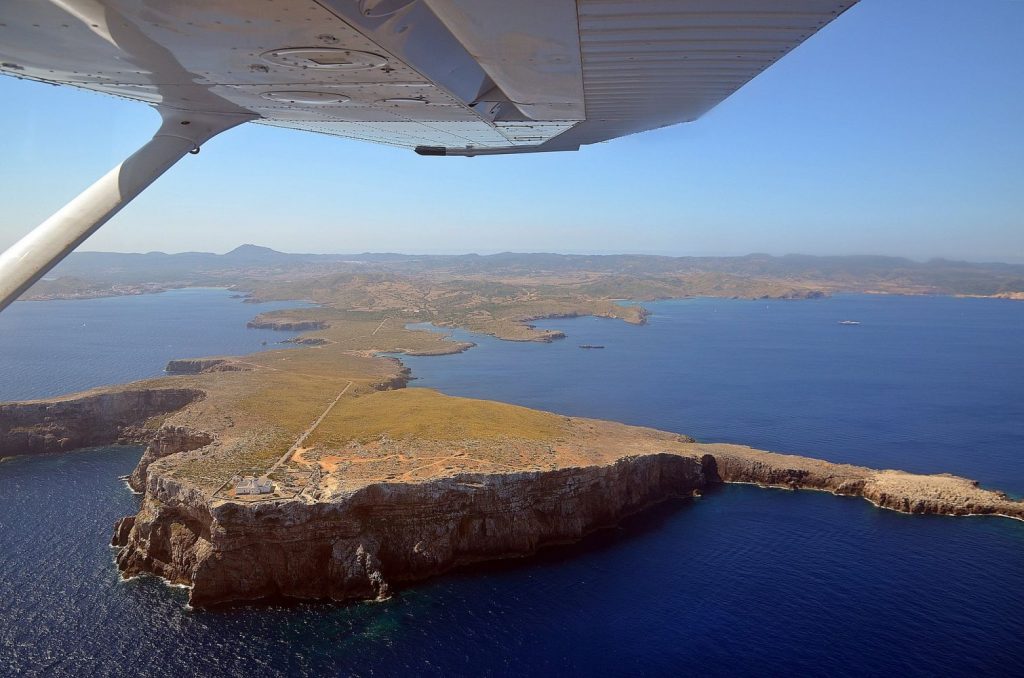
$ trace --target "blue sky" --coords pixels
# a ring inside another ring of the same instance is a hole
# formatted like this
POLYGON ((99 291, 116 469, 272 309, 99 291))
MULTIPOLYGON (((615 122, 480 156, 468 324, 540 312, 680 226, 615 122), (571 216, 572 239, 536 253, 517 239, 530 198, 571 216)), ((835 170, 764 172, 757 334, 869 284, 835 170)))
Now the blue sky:
MULTIPOLYGON (((302 252, 460 252, 531 251, 737 255, 751 252, 831 254, 867 253, 1024 262, 1024 1, 864 0, 696 123, 650 132, 568 153, 481 158, 422 158, 405 150, 255 125, 230 130, 181 162, 91 238, 81 249, 124 251, 226 251, 243 242, 302 252)), ((146 106, 91 93, 0 77, 0 206, 0 247, 6 247, 147 140, 156 127, 157 115, 146 106)))

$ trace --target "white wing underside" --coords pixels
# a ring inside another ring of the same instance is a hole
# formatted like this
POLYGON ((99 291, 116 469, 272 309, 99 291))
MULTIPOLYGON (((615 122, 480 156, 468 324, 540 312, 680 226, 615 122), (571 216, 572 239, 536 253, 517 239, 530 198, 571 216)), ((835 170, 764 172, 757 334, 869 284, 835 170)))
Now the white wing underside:
POLYGON ((0 71, 8 75, 84 88, 180 111, 253 115, 260 123, 406 147, 433 154, 462 155, 564 150, 698 118, 854 4, 857 0, 317 0, 5 0, 0 8, 0 71))

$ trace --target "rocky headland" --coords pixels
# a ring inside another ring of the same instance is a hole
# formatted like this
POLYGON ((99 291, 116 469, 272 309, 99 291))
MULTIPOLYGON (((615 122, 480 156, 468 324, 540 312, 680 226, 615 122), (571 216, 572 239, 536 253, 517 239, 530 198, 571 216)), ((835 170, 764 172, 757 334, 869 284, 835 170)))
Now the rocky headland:
MULTIPOLYGON (((955 476, 881 471, 729 445, 704 445, 674 434, 604 422, 544 415, 559 427, 558 444, 508 437, 498 442, 476 439, 442 443, 430 439, 377 437, 364 443, 318 445, 292 462, 309 477, 280 496, 257 499, 217 494, 177 472, 188 463, 188 453, 150 464, 141 511, 118 524, 112 543, 120 549, 116 560, 124 575, 155 574, 191 588, 192 605, 286 598, 343 600, 385 597, 394 586, 422 579, 471 562, 530 555, 545 545, 573 541, 660 501, 699 494, 718 483, 738 482, 790 489, 811 489, 864 498, 881 507, 914 514, 1001 515, 1024 520, 1024 504, 955 476)), ((454 400, 459 408, 478 404, 415 389, 404 395, 429 401, 442 412, 454 400)), ((380 393, 374 405, 385 406, 392 398, 380 393)))
POLYGON ((27 454, 60 452, 101 445, 146 443, 157 434, 161 417, 202 398, 203 392, 197 389, 139 385, 125 387, 103 388, 54 399, 7 403, 0 403, 0 457, 27 454))
MULTIPOLYGON (((449 341, 437 333, 407 329, 408 318, 358 317, 320 308, 264 316, 260 325, 290 329, 308 323, 305 347, 269 351, 240 358, 211 358, 171 361, 168 377, 47 400, 0 404, 0 455, 46 453, 114 443, 142 443, 146 448, 128 483, 144 495, 139 513, 117 522, 112 540, 123 576, 150 574, 190 587, 192 605, 203 606, 284 598, 338 600, 378 598, 399 586, 472 562, 529 555, 545 545, 571 541, 667 498, 693 496, 721 483, 750 483, 793 490, 810 489, 863 498, 880 507, 913 514, 995 515, 1024 520, 1024 504, 965 478, 873 469, 722 444, 703 444, 681 435, 616 423, 563 416, 495 402, 449 397, 427 389, 406 388, 411 375, 399 360, 378 353, 438 354, 465 350, 471 344, 449 341), (263 495, 239 494, 237 481, 244 476, 267 476, 273 487, 263 495)), ((544 341, 520 317, 487 325, 496 335, 544 341)), ((643 322, 638 310, 624 320, 643 322)))
POLYGON ((998 515, 1024 520, 1024 504, 961 477, 876 470, 722 444, 701 444, 684 436, 609 422, 559 416, 498 403, 449 397, 426 389, 362 390, 351 398, 346 395, 288 456, 250 458, 267 437, 206 416, 206 426, 194 418, 210 401, 191 390, 152 387, 3 406, 3 413, 16 413, 18 425, 0 429, 0 450, 40 452, 116 442, 144 442, 146 449, 128 483, 144 495, 140 512, 117 523, 112 541, 123 576, 152 574, 191 588, 191 604, 201 606, 285 598, 340 600, 378 598, 398 587, 472 562, 529 555, 545 545, 573 541, 667 498, 695 496, 720 483, 740 482, 794 490, 811 489, 864 498, 883 508, 915 514, 998 515), (232 477, 264 472, 274 481, 274 492, 263 496, 236 496, 232 477), (54 431, 55 420, 67 421, 59 433, 54 431))
POLYGON ((745 447, 719 444, 704 446, 712 450, 704 466, 710 482, 749 483, 762 486, 796 490, 805 489, 825 491, 838 495, 862 497, 878 507, 911 514, 929 514, 955 516, 992 515, 1024 520, 1024 501, 1015 500, 1002 492, 981 488, 976 481, 949 474, 915 474, 897 470, 880 470, 804 457, 767 452, 745 447))

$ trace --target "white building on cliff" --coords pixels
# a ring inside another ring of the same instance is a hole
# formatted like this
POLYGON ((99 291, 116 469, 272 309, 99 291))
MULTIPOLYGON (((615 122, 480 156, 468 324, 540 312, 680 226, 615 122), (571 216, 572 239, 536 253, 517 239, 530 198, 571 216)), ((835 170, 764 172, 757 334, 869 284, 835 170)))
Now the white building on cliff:
POLYGON ((253 476, 246 476, 240 478, 236 477, 235 496, 246 495, 254 495, 269 494, 274 491, 273 482, 266 476, 262 476, 258 478, 253 476))

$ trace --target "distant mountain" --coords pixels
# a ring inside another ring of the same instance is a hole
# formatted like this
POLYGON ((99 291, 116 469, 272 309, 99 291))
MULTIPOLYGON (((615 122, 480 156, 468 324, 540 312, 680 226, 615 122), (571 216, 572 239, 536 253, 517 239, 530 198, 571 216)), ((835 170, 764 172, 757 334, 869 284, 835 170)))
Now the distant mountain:
POLYGON ((337 259, 339 255, 326 255, 285 253, 266 247, 250 244, 244 244, 219 257, 217 265, 234 267, 243 266, 277 266, 298 264, 321 261, 332 261, 337 259))
POLYGON ((886 256, 817 256, 790 254, 780 257, 762 254, 733 257, 678 257, 643 255, 571 255, 548 253, 502 253, 490 255, 412 255, 388 253, 338 254, 285 253, 253 244, 244 244, 223 255, 202 252, 129 254, 102 252, 75 252, 54 269, 43 286, 59 290, 86 283, 94 287, 125 285, 244 285, 244 281, 357 274, 507 277, 590 273, 626 277, 635 280, 710 274, 743 278, 812 282, 830 290, 887 291, 988 295, 1024 292, 1024 265, 997 263, 976 263, 935 259, 925 262, 886 256))
POLYGON ((225 273, 264 268, 287 268, 317 262, 328 262, 340 259, 338 255, 290 254, 246 243, 223 255, 201 252, 188 252, 172 254, 153 252, 143 254, 100 252, 73 252, 49 274, 47 278, 73 277, 129 284, 148 282, 178 282, 183 281, 216 283, 221 280, 225 273))
POLYGON ((277 262, 289 260, 295 257, 306 257, 314 255, 304 255, 286 254, 266 247, 249 244, 243 244, 221 256, 232 263, 241 262, 277 262))

